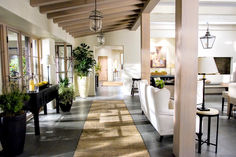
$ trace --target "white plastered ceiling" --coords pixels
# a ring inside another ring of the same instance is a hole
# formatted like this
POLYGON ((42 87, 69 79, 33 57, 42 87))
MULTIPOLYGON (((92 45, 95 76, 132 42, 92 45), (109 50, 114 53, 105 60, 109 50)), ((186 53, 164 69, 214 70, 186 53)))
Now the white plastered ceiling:
MULTIPOLYGON (((206 29, 206 25, 207 21, 211 26, 211 29, 216 30, 236 30, 236 0, 200 0, 199 3, 199 22, 200 28, 199 26, 199 30, 206 29)), ((154 29, 174 29, 175 15, 175 1, 173 0, 160 0, 159 4, 153 9, 151 16, 151 28, 154 29)))

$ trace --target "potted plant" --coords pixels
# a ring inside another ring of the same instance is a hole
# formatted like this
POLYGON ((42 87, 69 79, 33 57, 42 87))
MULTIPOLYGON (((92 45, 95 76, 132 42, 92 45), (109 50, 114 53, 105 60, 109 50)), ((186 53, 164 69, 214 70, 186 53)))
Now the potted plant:
POLYGON ((59 105, 62 111, 65 112, 69 112, 73 103, 74 95, 74 91, 73 87, 69 87, 69 80, 68 78, 62 79, 60 77, 59 90, 59 105))
POLYGON ((18 86, 15 84, 11 84, 10 89, 7 93, 6 91, 3 95, 0 95, 0 110, 1 108, 2 112, 0 115, 0 140, 3 148, 3 152, 2 153, 6 156, 13 156, 21 154, 23 152, 24 148, 26 129, 26 114, 23 109, 24 106, 29 99, 29 96, 23 92, 19 90, 18 86))
POLYGON ((161 89, 164 88, 165 84, 163 80, 159 79, 158 78, 155 82, 157 88, 161 89))
POLYGON ((93 51, 89 50, 90 48, 89 46, 84 43, 82 43, 82 44, 73 50, 74 65, 74 69, 78 76, 79 76, 78 80, 80 97, 85 98, 88 96, 89 86, 89 74, 95 66, 96 62, 93 56, 93 51))

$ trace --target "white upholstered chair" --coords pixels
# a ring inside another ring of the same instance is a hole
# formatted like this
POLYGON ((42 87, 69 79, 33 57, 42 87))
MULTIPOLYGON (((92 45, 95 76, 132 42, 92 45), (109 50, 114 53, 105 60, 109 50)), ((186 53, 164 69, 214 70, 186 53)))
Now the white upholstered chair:
POLYGON ((201 105, 203 101, 203 81, 197 81, 197 105, 201 105))
POLYGON ((236 83, 229 83, 228 94, 228 108, 229 106, 228 113, 228 119, 230 119, 233 106, 236 106, 236 83))
POLYGON ((163 136, 168 135, 173 135, 174 125, 174 111, 173 109, 169 109, 170 96, 170 92, 169 90, 165 88, 161 89, 155 88, 151 86, 147 86, 147 99, 149 110, 149 115, 147 115, 150 121, 153 126, 157 131, 160 135, 160 141, 162 140, 163 136))
POLYGON ((142 80, 140 81, 139 82, 139 97, 141 105, 142 112, 146 115, 149 113, 147 112, 148 110, 147 99, 146 90, 148 85, 148 81, 146 80, 142 80))

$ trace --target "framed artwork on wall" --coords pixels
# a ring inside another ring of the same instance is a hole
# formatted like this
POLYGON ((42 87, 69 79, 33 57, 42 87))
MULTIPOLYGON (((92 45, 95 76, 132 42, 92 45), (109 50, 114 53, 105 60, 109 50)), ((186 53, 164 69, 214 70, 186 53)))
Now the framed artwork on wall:
POLYGON ((155 49, 156 47, 156 52, 151 52, 150 58, 151 60, 151 68, 166 68, 166 52, 163 50, 166 50, 161 47, 163 46, 156 46, 155 49))

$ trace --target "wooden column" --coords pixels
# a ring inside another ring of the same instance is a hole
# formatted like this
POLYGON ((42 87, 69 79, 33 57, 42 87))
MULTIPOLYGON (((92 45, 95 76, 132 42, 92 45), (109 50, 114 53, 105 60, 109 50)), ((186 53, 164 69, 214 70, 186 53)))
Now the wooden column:
POLYGON ((150 14, 148 13, 142 13, 141 16, 141 78, 144 79, 148 80, 150 83, 150 14))
POLYGON ((39 80, 37 81, 41 82, 42 80, 42 73, 40 72, 42 72, 41 68, 41 64, 42 52, 42 40, 38 39, 37 41, 38 53, 38 68, 39 80))
POLYGON ((196 104, 197 86, 197 82, 198 46, 198 6, 199 0, 176 0, 176 63, 175 89, 175 110, 174 143, 174 148, 173 152, 176 157, 195 157, 195 134, 196 112, 196 104))
POLYGON ((65 71, 65 77, 67 77, 67 45, 64 41, 64 63, 65 67, 64 65, 65 69, 64 68, 65 71))
POLYGON ((1 45, 1 56, 2 70, 1 68, 2 72, 2 88, 3 92, 6 92, 9 86, 9 66, 8 55, 7 38, 7 29, 6 25, 2 25, 0 28, 1 28, 1 33, 0 31, 1 39, 2 39, 0 43, 1 45))

